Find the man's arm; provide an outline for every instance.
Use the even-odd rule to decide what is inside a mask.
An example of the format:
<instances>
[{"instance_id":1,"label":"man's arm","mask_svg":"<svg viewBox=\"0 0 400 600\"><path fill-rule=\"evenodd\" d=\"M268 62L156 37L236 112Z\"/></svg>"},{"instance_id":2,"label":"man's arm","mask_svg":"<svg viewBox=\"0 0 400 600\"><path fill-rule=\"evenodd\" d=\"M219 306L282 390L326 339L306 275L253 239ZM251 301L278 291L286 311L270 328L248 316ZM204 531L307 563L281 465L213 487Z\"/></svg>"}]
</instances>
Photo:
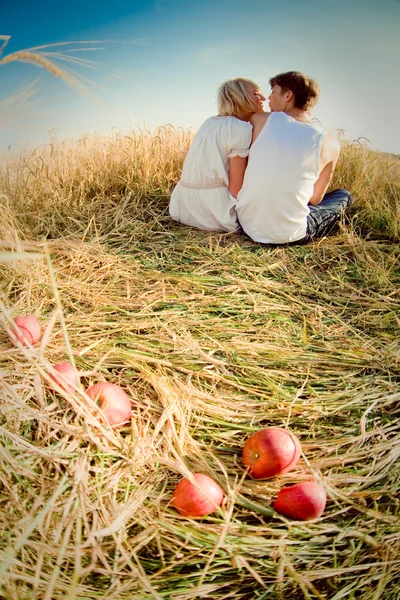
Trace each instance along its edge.
<instances>
[{"instance_id":1,"label":"man's arm","mask_svg":"<svg viewBox=\"0 0 400 600\"><path fill-rule=\"evenodd\" d=\"M340 152L340 143L329 133L326 137L321 150L321 161L322 169L318 178L314 185L313 194L308 203L312 205L318 205L323 198L327 190L332 179L335 168L336 167Z\"/></svg>"}]
</instances>

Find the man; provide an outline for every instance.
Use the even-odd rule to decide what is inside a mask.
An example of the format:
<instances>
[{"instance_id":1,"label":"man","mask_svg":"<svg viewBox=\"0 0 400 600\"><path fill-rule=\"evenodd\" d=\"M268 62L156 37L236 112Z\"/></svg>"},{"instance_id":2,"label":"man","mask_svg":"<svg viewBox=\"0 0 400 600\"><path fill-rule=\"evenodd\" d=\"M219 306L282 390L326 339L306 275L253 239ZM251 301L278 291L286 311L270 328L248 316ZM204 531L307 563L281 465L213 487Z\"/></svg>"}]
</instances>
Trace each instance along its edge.
<instances>
[{"instance_id":1,"label":"man","mask_svg":"<svg viewBox=\"0 0 400 600\"><path fill-rule=\"evenodd\" d=\"M319 88L316 82L299 72L286 72L270 79L271 91L269 102L271 113L257 113L252 116L253 134L249 157L242 187L237 198L237 211L239 222L245 233L255 241L269 244L304 243L329 233L352 201L350 193L342 189L326 193L339 157L340 144L333 136L311 121L310 114L319 97Z\"/></svg>"}]
</instances>

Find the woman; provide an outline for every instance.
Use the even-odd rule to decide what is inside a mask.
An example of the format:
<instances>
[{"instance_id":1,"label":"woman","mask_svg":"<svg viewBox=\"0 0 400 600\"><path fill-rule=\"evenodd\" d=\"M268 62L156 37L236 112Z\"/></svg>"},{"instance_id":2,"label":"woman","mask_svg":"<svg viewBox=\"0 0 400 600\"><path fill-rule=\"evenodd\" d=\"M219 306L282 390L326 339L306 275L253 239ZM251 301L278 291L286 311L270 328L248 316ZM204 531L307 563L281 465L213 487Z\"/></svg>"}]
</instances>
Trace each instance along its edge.
<instances>
[{"instance_id":1,"label":"woman","mask_svg":"<svg viewBox=\"0 0 400 600\"><path fill-rule=\"evenodd\" d=\"M253 113L262 112L265 99L256 83L248 79L234 78L222 84L218 91L218 104L219 114L206 120L200 128L191 145L183 165L182 176L172 193L169 210L172 218L178 222L204 230L229 231L237 229L239 225L237 219L235 207L237 194L242 186L252 134L252 127L249 121Z\"/></svg>"}]
</instances>

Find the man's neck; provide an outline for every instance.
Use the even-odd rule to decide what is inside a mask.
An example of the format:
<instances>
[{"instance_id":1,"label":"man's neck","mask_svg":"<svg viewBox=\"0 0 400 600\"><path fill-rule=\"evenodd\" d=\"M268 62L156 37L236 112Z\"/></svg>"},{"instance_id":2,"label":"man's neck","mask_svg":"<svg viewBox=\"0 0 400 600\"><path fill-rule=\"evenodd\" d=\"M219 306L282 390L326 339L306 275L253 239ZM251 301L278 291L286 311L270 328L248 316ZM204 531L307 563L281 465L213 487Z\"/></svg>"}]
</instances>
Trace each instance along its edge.
<instances>
[{"instance_id":1,"label":"man's neck","mask_svg":"<svg viewBox=\"0 0 400 600\"><path fill-rule=\"evenodd\" d=\"M310 114L305 110L300 109L296 108L289 108L284 111L287 115L292 117L294 119L301 122L306 122L310 123L311 121Z\"/></svg>"}]
</instances>

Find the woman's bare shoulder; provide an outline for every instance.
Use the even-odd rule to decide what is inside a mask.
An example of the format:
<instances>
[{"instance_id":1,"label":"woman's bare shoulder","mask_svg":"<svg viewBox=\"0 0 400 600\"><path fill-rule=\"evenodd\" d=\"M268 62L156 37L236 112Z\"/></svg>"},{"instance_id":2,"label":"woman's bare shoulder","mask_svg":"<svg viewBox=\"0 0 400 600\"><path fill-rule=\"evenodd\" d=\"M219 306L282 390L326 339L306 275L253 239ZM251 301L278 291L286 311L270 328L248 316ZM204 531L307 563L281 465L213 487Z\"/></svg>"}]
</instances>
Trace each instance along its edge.
<instances>
[{"instance_id":1,"label":"woman's bare shoulder","mask_svg":"<svg viewBox=\"0 0 400 600\"><path fill-rule=\"evenodd\" d=\"M254 126L263 126L271 113L267 112L258 112L260 113L255 113L251 116L250 121L250 123Z\"/></svg>"},{"instance_id":2,"label":"woman's bare shoulder","mask_svg":"<svg viewBox=\"0 0 400 600\"><path fill-rule=\"evenodd\" d=\"M252 144L254 143L264 126L267 121L268 118L271 113L261 112L263 113L254 113L251 118L250 121L253 127Z\"/></svg>"}]
</instances>

